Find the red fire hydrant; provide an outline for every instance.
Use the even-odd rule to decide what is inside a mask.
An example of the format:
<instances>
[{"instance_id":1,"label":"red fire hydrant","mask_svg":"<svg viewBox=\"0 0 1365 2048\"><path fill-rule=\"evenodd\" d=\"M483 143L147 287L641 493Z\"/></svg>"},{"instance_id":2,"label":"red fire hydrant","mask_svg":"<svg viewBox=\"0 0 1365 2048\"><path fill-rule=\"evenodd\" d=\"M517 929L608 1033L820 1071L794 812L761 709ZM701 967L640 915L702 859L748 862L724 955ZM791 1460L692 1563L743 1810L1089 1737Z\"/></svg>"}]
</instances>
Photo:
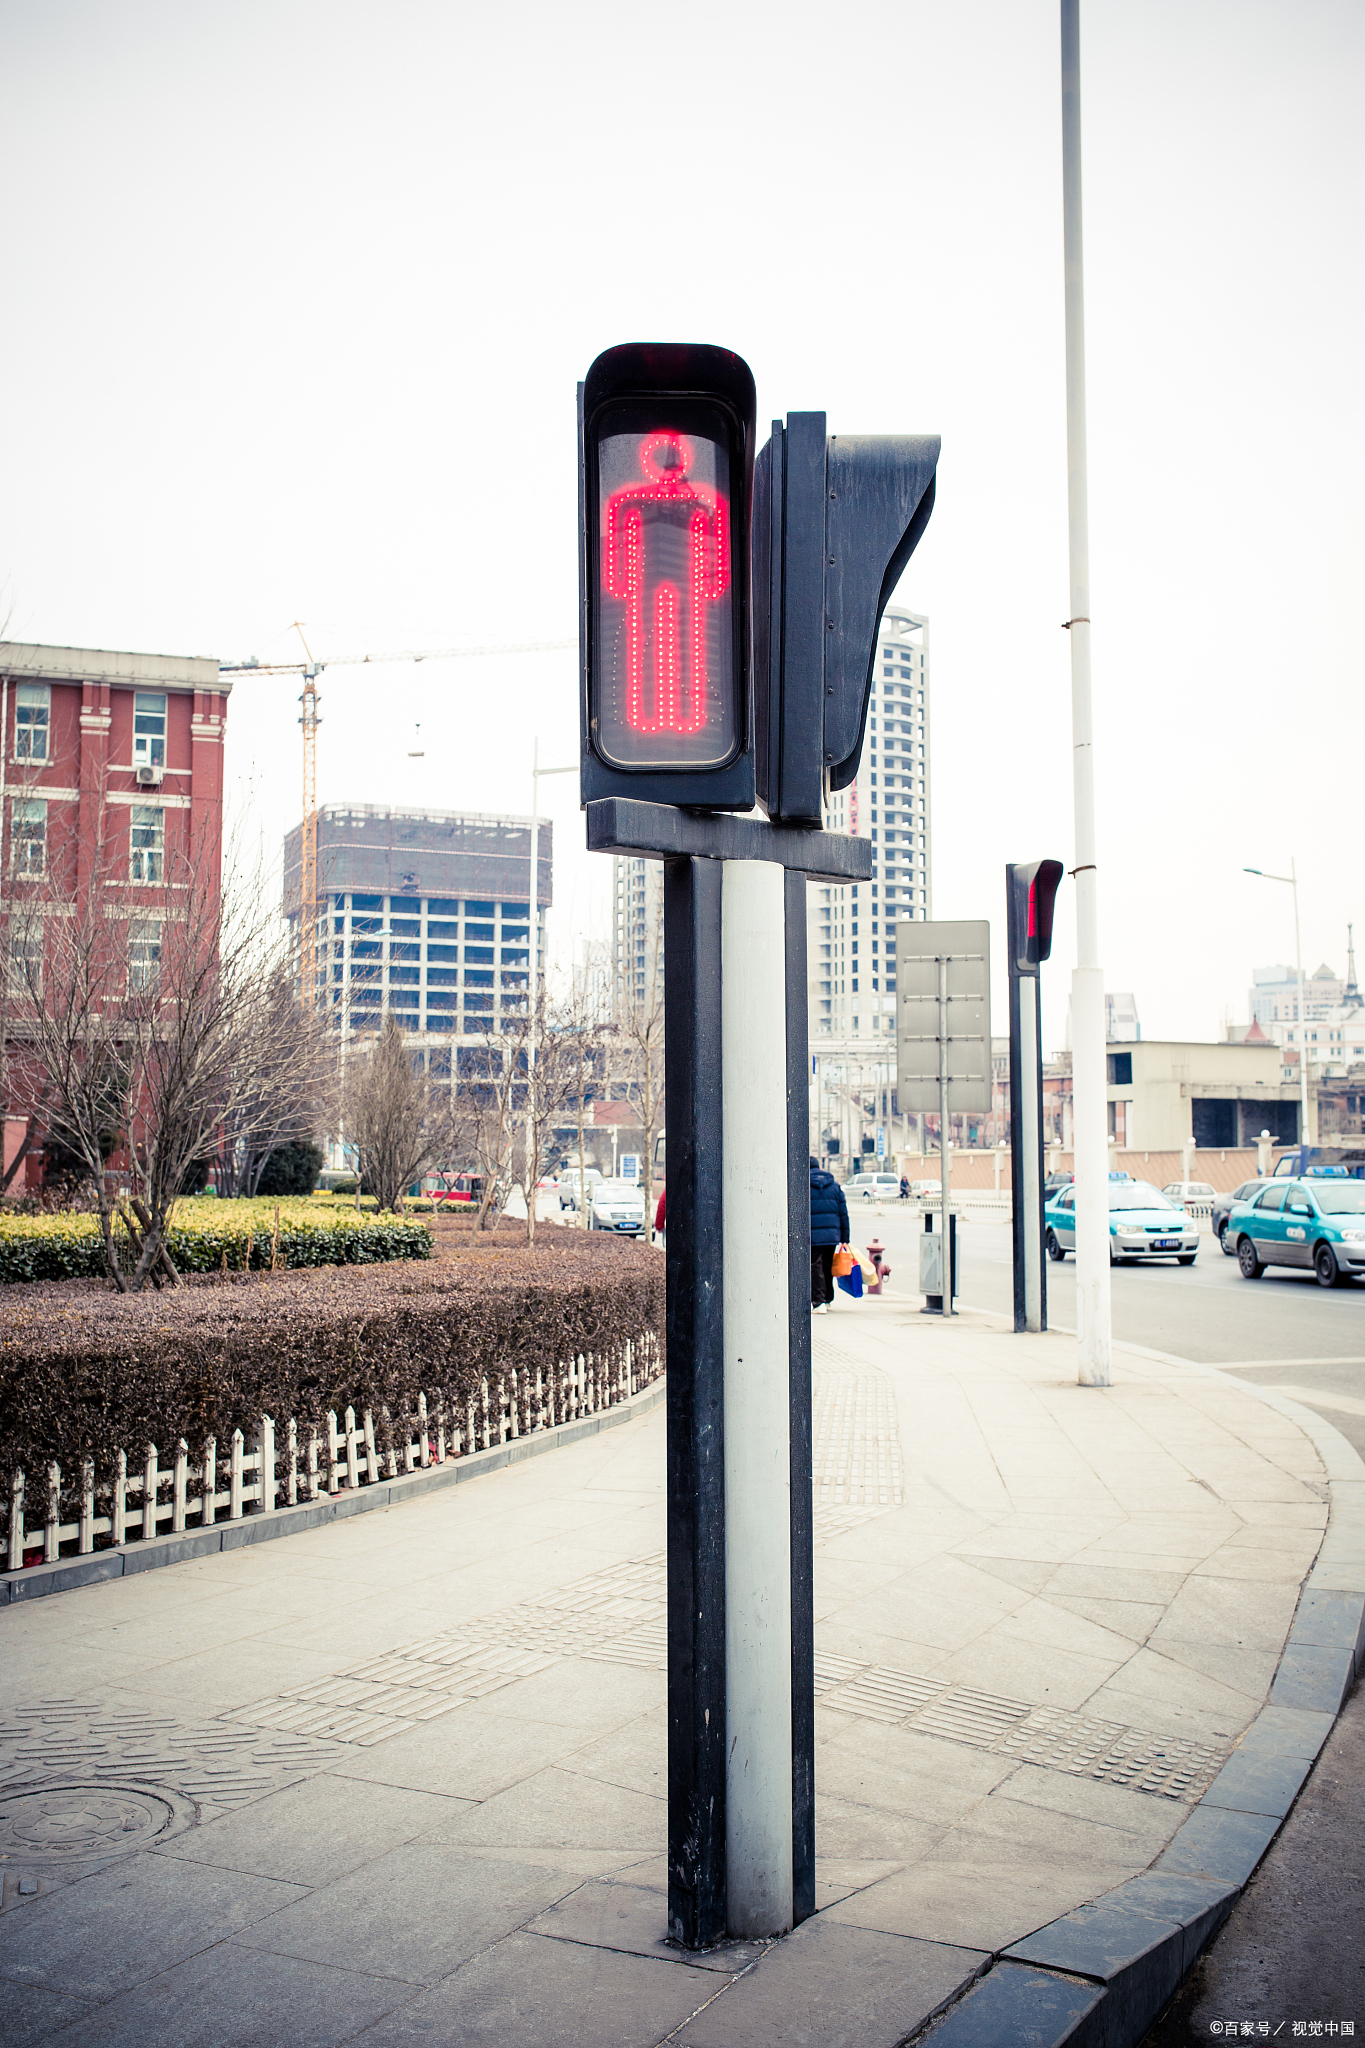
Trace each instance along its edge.
<instances>
[{"instance_id":1,"label":"red fire hydrant","mask_svg":"<svg viewBox=\"0 0 1365 2048\"><path fill-rule=\"evenodd\" d=\"M867 1288L868 1294L880 1294L882 1290L882 1283L890 1277L891 1269L884 1259L884 1248L880 1241L874 1239L868 1244L867 1253L876 1273L876 1278Z\"/></svg>"}]
</instances>

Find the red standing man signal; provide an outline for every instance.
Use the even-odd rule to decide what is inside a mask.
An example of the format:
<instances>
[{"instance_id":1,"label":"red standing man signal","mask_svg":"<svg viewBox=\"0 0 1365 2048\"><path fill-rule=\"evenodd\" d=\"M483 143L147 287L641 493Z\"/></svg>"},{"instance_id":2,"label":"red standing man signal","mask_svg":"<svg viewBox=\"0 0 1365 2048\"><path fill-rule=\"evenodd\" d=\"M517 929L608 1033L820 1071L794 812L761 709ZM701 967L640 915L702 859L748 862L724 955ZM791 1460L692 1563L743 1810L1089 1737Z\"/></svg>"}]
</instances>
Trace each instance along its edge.
<instances>
[{"instance_id":1,"label":"red standing man signal","mask_svg":"<svg viewBox=\"0 0 1365 2048\"><path fill-rule=\"evenodd\" d=\"M608 595L625 603L626 724L636 732L694 734L705 726L708 709L708 609L726 593L730 580L728 513L725 499L708 486L688 480L695 452L683 434L665 429L648 435L639 446L642 479L613 492L606 501L603 582Z\"/></svg>"}]
</instances>

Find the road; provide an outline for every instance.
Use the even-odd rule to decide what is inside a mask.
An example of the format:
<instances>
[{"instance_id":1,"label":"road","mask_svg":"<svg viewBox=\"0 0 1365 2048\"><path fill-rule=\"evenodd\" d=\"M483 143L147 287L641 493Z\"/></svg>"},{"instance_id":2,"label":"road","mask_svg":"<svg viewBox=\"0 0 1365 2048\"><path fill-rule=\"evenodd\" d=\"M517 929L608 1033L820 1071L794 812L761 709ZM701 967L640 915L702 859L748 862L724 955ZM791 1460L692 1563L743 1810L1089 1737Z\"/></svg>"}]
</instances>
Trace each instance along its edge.
<instances>
[{"instance_id":1,"label":"road","mask_svg":"<svg viewBox=\"0 0 1365 2048\"><path fill-rule=\"evenodd\" d=\"M1311 1273L1271 1269L1257 1283L1242 1280L1235 1260L1223 1256L1213 1236L1205 1236L1195 1266L1183 1269L1171 1262L1112 1269L1113 1326L1115 1338L1232 1370L1317 1409L1365 1456L1365 1284L1322 1290ZM969 1218L960 1222L961 1303L966 1306L1013 1314L1011 1226ZM890 1204L865 1210L855 1203L851 1219L854 1241L863 1247L875 1236L886 1246L894 1289L917 1290L918 1254L914 1239L924 1228L919 1216ZM1075 1327L1075 1264L1070 1256L1061 1265L1047 1263L1049 1322L1055 1327Z\"/></svg>"}]
</instances>

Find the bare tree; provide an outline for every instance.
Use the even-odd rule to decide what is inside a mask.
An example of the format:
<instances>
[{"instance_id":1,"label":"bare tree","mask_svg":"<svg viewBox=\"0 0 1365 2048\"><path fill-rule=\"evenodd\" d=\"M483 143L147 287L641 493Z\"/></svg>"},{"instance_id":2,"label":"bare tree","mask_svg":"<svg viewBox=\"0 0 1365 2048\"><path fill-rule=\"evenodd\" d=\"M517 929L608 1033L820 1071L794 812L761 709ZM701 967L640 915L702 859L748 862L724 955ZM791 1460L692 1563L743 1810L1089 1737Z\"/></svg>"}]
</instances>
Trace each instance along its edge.
<instances>
[{"instance_id":1,"label":"bare tree","mask_svg":"<svg viewBox=\"0 0 1365 2048\"><path fill-rule=\"evenodd\" d=\"M283 1145L306 1142L335 1122L339 1109L339 1082L335 1043L320 1015L303 1010L283 963L278 963L265 989L260 1043L239 1049L248 1057L248 1070L223 1119L215 1167L219 1193L255 1195L270 1155Z\"/></svg>"},{"instance_id":2,"label":"bare tree","mask_svg":"<svg viewBox=\"0 0 1365 2048\"><path fill-rule=\"evenodd\" d=\"M504 1025L504 1035L514 1070L525 1075L519 1126L520 1168L518 1178L527 1202L527 1244L535 1243L536 1192L549 1155L552 1136L571 1117L577 1117L581 1144L583 1111L593 1072L593 1050L599 1028L593 1015L574 1000L552 1005L542 987L537 1004Z\"/></svg>"},{"instance_id":3,"label":"bare tree","mask_svg":"<svg viewBox=\"0 0 1365 2048\"><path fill-rule=\"evenodd\" d=\"M660 890L635 960L617 984L615 1022L617 1041L616 1062L630 1102L635 1106L643 1144L642 1172L647 1232L653 1222L652 1183L655 1142L664 1120L664 1039L665 1019L664 982L663 899Z\"/></svg>"},{"instance_id":4,"label":"bare tree","mask_svg":"<svg viewBox=\"0 0 1365 2048\"><path fill-rule=\"evenodd\" d=\"M382 1209L396 1209L404 1189L434 1168L447 1164L462 1135L457 1124L449 1083L429 1076L415 1060L395 1015L388 1012L379 1033L367 1050L353 1054L346 1079L343 1106L347 1138L356 1147L359 1177L369 1182Z\"/></svg>"},{"instance_id":5,"label":"bare tree","mask_svg":"<svg viewBox=\"0 0 1365 2048\"><path fill-rule=\"evenodd\" d=\"M297 1086L306 1100L317 1079L309 1034L294 1032L307 1057L285 1053L279 1041L281 936L273 901L259 874L230 859L223 874L216 840L198 858L193 847L131 846L133 893L124 874L114 878L102 822L96 842L71 848L65 864L12 904L6 928L13 1061L23 1067L33 1095L44 1098L47 1135L80 1164L94 1189L110 1281L123 1292L178 1279L165 1242L172 1206L196 1170L219 1153L226 1129L247 1149L276 1127L280 1087ZM105 1168L110 1158L125 1160L129 1188L126 1206ZM119 1254L116 1220L132 1253L131 1271Z\"/></svg>"}]
</instances>

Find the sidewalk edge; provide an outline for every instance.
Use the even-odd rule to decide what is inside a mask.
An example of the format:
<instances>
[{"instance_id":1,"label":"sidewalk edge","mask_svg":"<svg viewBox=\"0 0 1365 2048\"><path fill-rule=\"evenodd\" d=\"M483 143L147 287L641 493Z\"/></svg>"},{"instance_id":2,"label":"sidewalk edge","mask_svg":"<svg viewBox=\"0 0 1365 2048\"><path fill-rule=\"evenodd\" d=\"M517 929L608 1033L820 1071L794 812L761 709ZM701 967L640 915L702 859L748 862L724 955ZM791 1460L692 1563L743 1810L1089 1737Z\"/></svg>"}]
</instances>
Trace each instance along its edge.
<instances>
[{"instance_id":1,"label":"sidewalk edge","mask_svg":"<svg viewBox=\"0 0 1365 2048\"><path fill-rule=\"evenodd\" d=\"M1216 1366L1124 1342L1119 1350L1233 1385L1293 1420L1315 1445L1326 1472L1329 1515L1324 1539L1306 1577L1266 1701L1220 1771L1150 1869L999 1953L957 2003L912 2038L935 2048L995 2048L1004 2040L1028 2041L1030 2048L1139 2048L1233 1908L1284 1823L1365 1663L1365 1462L1336 1427L1301 1404ZM1003 1323L1012 1319L995 1311L974 1310Z\"/></svg>"},{"instance_id":2,"label":"sidewalk edge","mask_svg":"<svg viewBox=\"0 0 1365 2048\"><path fill-rule=\"evenodd\" d=\"M626 1401L593 1415L409 1474L291 1507L105 1550L0 1575L0 1608L69 1590L287 1536L345 1518L398 1506L427 1493L453 1486L622 1425L646 1413L664 1398L667 1374L661 1373L649 1387Z\"/></svg>"}]
</instances>

